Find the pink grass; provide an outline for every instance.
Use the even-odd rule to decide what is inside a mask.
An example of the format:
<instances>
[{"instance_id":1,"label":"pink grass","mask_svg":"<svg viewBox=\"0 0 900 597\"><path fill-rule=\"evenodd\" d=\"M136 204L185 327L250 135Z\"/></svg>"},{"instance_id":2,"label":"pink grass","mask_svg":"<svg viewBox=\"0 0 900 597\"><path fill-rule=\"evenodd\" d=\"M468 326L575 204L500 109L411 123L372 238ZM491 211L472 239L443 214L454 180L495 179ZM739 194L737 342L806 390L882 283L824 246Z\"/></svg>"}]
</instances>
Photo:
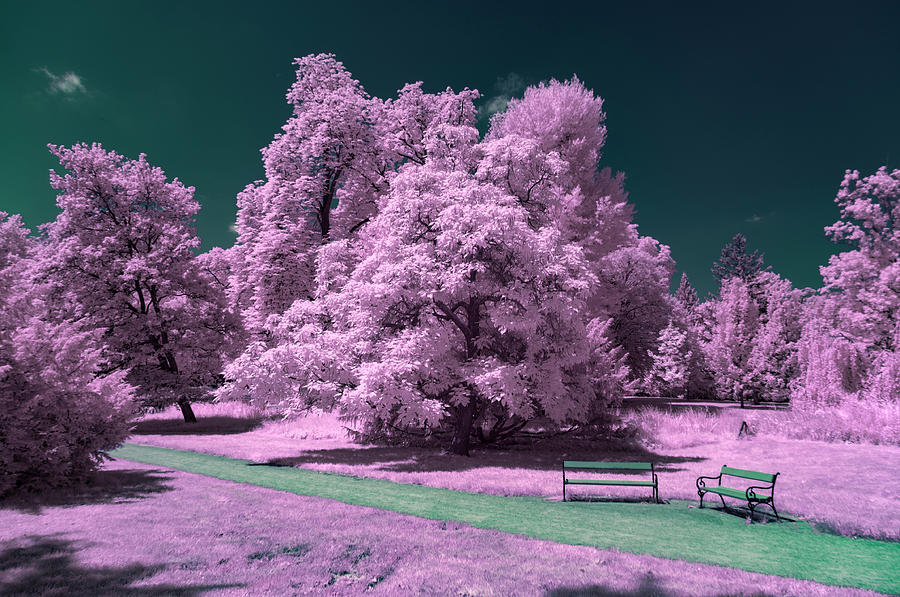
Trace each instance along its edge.
<instances>
[{"instance_id":1,"label":"pink grass","mask_svg":"<svg viewBox=\"0 0 900 597\"><path fill-rule=\"evenodd\" d=\"M443 523L325 500L300 496L127 462L109 462L91 489L69 495L44 496L43 504L5 502L0 510L0 559L4 564L0 593L79 596L117 594L150 595L166 594L219 596L312 594L343 595L457 594L476 595L568 595L601 594L698 596L713 595L876 595L869 591L847 589L717 567L534 540L452 523Z\"/></svg>"},{"instance_id":2,"label":"pink grass","mask_svg":"<svg viewBox=\"0 0 900 597\"><path fill-rule=\"evenodd\" d=\"M560 441L506 449L475 449L470 459L442 454L439 449L366 446L354 445L337 419L327 414L291 421L267 421L259 428L246 433L217 435L135 435L131 441L251 460L444 488L503 495L531 495L561 497L561 462L565 459L610 460L652 460L658 463L661 499L697 499L695 480L700 475L716 475L723 464L781 474L776 488L776 505L782 514L801 517L837 534L900 540L900 481L895 473L900 457L900 447L782 439L759 436L735 440L741 419L750 412L727 409L721 413L637 413L649 430L644 449L597 443L589 445ZM605 487L599 490L604 494L645 498L648 491ZM587 495L586 491L576 487L575 494Z\"/></svg>"}]
</instances>

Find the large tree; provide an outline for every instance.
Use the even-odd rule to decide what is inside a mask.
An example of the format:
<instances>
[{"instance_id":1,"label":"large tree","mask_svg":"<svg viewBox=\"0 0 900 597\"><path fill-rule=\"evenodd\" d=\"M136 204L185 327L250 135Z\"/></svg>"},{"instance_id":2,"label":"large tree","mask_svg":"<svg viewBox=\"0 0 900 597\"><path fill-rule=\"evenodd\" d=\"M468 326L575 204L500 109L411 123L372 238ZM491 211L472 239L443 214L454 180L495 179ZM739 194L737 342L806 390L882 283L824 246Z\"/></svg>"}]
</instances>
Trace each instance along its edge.
<instances>
[{"instance_id":1,"label":"large tree","mask_svg":"<svg viewBox=\"0 0 900 597\"><path fill-rule=\"evenodd\" d=\"M896 225L900 218L900 171L883 167L873 174L863 178L858 171L847 171L835 199L840 211L840 220L824 230L832 240L850 248L830 258L828 264L820 268L824 283L818 296L807 302L799 354L800 379L793 395L801 402L832 403L852 394L873 399L896 396L897 353L900 348L900 234Z\"/></svg>"},{"instance_id":2,"label":"large tree","mask_svg":"<svg viewBox=\"0 0 900 597\"><path fill-rule=\"evenodd\" d=\"M127 380L134 385L145 404L156 407L177 402L186 421L196 421L189 401L209 393L219 372L233 324L222 293L202 266L194 261L194 250L200 245L192 223L199 206L193 199L194 190L175 179L169 182L161 169L151 166L143 154L135 161L96 145L79 144L71 147L49 146L67 174L50 173L51 186L58 191L57 204L61 211L55 220L42 228L46 238L37 256L50 286L48 296L56 310L67 309L66 319L85 332L99 331L101 372L128 370Z\"/></svg>"},{"instance_id":3,"label":"large tree","mask_svg":"<svg viewBox=\"0 0 900 597\"><path fill-rule=\"evenodd\" d=\"M715 301L712 311L713 321L710 341L705 346L708 361L713 372L719 395L732 399L739 400L742 408L745 404L745 399L752 394L748 378L750 367L750 358L759 324L759 308L750 294L748 287L740 277L733 277L725 280L721 286L719 299Z\"/></svg>"},{"instance_id":4,"label":"large tree","mask_svg":"<svg viewBox=\"0 0 900 597\"><path fill-rule=\"evenodd\" d=\"M558 115L558 122L571 123L561 98L577 97L592 105L588 119L563 135L516 125L505 130L504 120L496 119L486 140L480 143L475 127L474 92L446 93L426 101L417 86L407 87L385 110L397 110L400 103L411 107L411 117L395 122L427 122L424 132L386 137L399 156L404 155L376 214L355 236L319 248L317 301L296 301L274 327L275 347L254 344L253 355L237 363L225 392L296 396L296 403L339 407L346 415L389 429L431 429L450 434L450 450L464 455L473 436L489 441L514 431L533 418L543 415L558 424L588 421L601 405L621 396L628 370L621 350L610 339L610 316L588 318L585 300L597 286L574 228L578 218L602 221L595 204L601 203L610 222L628 207L605 196L579 212L586 202L574 173L594 186L597 147L585 150L585 142L597 140L578 129L592 122L595 132L602 129L599 103L578 82L552 83L514 107ZM587 154L594 169L589 177L578 160ZM443 106L438 110L423 109L423 104ZM630 226L626 220L619 227L626 233Z\"/></svg>"}]
</instances>

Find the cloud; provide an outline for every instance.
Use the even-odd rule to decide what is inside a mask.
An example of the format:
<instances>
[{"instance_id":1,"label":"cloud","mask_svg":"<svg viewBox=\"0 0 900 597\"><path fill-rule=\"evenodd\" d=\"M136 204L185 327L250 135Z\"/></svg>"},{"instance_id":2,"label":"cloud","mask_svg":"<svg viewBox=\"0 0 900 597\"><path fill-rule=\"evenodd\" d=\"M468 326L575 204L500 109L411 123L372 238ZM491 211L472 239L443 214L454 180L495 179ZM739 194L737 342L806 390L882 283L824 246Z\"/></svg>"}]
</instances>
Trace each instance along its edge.
<instances>
[{"instance_id":1,"label":"cloud","mask_svg":"<svg viewBox=\"0 0 900 597\"><path fill-rule=\"evenodd\" d=\"M238 234L238 232L235 224L231 224L230 226L229 224L229 229L232 233L237 234Z\"/></svg>"},{"instance_id":2,"label":"cloud","mask_svg":"<svg viewBox=\"0 0 900 597\"><path fill-rule=\"evenodd\" d=\"M72 99L79 96L88 95L88 91L84 84L83 79L77 74L71 71L58 75L52 72L46 67L39 67L36 71L45 75L49 82L47 92L53 95L62 95L67 98Z\"/></svg>"},{"instance_id":3,"label":"cloud","mask_svg":"<svg viewBox=\"0 0 900 597\"><path fill-rule=\"evenodd\" d=\"M754 214L750 217L745 219L745 222L752 223L756 223L760 222L764 218L756 214Z\"/></svg>"},{"instance_id":4,"label":"cloud","mask_svg":"<svg viewBox=\"0 0 900 597\"><path fill-rule=\"evenodd\" d=\"M493 114L504 111L506 108L510 99L509 97L501 96L495 96L488 99L484 105L479 110L478 114L479 118L490 118Z\"/></svg>"},{"instance_id":5,"label":"cloud","mask_svg":"<svg viewBox=\"0 0 900 597\"><path fill-rule=\"evenodd\" d=\"M494 88L499 94L510 96L517 95L524 91L526 87L526 82L522 76L514 72L511 72L506 75L498 78L495 83Z\"/></svg>"},{"instance_id":6,"label":"cloud","mask_svg":"<svg viewBox=\"0 0 900 597\"><path fill-rule=\"evenodd\" d=\"M521 95L527 85L525 79L520 75L514 72L498 77L493 86L493 90L494 94L487 98L484 104L479 108L478 115L478 119L487 119L497 113L505 110L509 102L512 97Z\"/></svg>"}]
</instances>

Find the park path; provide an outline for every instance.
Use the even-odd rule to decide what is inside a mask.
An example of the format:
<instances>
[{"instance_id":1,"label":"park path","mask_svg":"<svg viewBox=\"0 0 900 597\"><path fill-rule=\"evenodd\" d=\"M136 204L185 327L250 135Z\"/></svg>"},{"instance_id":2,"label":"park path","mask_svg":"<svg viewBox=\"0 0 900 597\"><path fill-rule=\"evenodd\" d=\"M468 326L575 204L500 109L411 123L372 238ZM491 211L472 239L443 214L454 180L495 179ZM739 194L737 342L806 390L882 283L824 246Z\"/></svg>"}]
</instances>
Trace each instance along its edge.
<instances>
[{"instance_id":1,"label":"park path","mask_svg":"<svg viewBox=\"0 0 900 597\"><path fill-rule=\"evenodd\" d=\"M805 523L745 524L745 520L711 509L697 510L691 502L674 501L668 504L605 502L557 502L538 497L507 497L458 491L286 467L271 466L225 457L128 443L111 453L114 457L302 495L336 500L347 504L377 508L434 520L454 520L477 528L492 529L565 544L582 545L693 562L712 564L785 577L810 580L825 584L861 588L900 595L900 543L841 537L816 532Z\"/></svg>"}]
</instances>

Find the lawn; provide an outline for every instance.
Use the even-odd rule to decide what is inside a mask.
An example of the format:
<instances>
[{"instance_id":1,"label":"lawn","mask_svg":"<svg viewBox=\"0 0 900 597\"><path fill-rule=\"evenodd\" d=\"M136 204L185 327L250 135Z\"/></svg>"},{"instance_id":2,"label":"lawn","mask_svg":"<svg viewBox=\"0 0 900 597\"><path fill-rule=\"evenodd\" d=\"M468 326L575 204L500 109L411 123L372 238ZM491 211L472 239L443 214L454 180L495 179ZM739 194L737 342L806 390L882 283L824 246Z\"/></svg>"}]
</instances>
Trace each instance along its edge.
<instances>
[{"instance_id":1,"label":"lawn","mask_svg":"<svg viewBox=\"0 0 900 597\"><path fill-rule=\"evenodd\" d=\"M720 567L537 540L456 523L430 520L318 498L308 497L120 460L107 464L86 490L46 494L39 500L5 501L0 506L0 594L89 597L111 595L142 597L169 595L187 596L417 594L466 595L539 595L562 597L597 595L637 596L800 595L863 597L874 593Z\"/></svg>"},{"instance_id":2,"label":"lawn","mask_svg":"<svg viewBox=\"0 0 900 597\"><path fill-rule=\"evenodd\" d=\"M900 459L900 448L764 437L735 440L742 411L640 418L650 432L636 442L528 441L501 449L476 448L471 458L443 455L438 449L362 446L350 440L339 422L325 414L294 421L266 420L241 405L196 405L200 424L187 426L168 410L141 421L131 441L237 458L278 467L240 465L253 474L247 481L305 480L300 492L310 493L312 478L342 482L344 477L315 475L314 470L356 475L355 490L333 497L375 508L248 485L122 460L108 463L87 490L49 494L36 501L0 502L0 594L55 595L457 594L462 595L872 595L870 591L837 586L843 584L900 593L896 580L900 492L893 470ZM780 472L776 502L782 514L815 522L814 526L745 524L740 511L696 510L695 476L715 473L722 464ZM652 459L659 463L661 497L671 502L662 506L634 502L648 491L621 491L630 501L561 503L561 461L566 459ZM685 560L716 561L707 538L709 532L750 553L720 560L725 566ZM794 554L746 547L770 537L800 549ZM486 502L447 504L437 488L463 490L465 497ZM671 532L688 525L703 538L685 542ZM891 539L888 544L842 538L839 534ZM373 492L371 478L414 485L379 484ZM774 574L762 574L731 567L739 565ZM625 553L625 549L677 558ZM795 579L814 577L831 585ZM475 527L502 527L506 532Z\"/></svg>"},{"instance_id":3,"label":"lawn","mask_svg":"<svg viewBox=\"0 0 900 597\"><path fill-rule=\"evenodd\" d=\"M661 499L697 500L695 481L699 475L716 475L723 464L739 468L781 473L776 486L776 505L780 513L807 520L826 533L900 541L900 476L896 475L900 446L838 443L759 436L736 439L741 420L749 415L779 417L785 413L724 409L650 417L640 411L641 424L652 428L652 435L639 442L612 441L587 443L564 440L525 442L502 449L476 448L470 458L442 454L440 449L370 446L354 444L336 418L318 414L295 422L266 421L248 416L241 405L208 405L205 413L219 422L191 435L192 427L177 420L175 411L164 412L141 424L131 440L138 443L214 454L240 459L473 492L510 496L562 497L560 462L564 460L651 460L657 463ZM645 493L606 487L603 493L633 497Z\"/></svg>"}]
</instances>

